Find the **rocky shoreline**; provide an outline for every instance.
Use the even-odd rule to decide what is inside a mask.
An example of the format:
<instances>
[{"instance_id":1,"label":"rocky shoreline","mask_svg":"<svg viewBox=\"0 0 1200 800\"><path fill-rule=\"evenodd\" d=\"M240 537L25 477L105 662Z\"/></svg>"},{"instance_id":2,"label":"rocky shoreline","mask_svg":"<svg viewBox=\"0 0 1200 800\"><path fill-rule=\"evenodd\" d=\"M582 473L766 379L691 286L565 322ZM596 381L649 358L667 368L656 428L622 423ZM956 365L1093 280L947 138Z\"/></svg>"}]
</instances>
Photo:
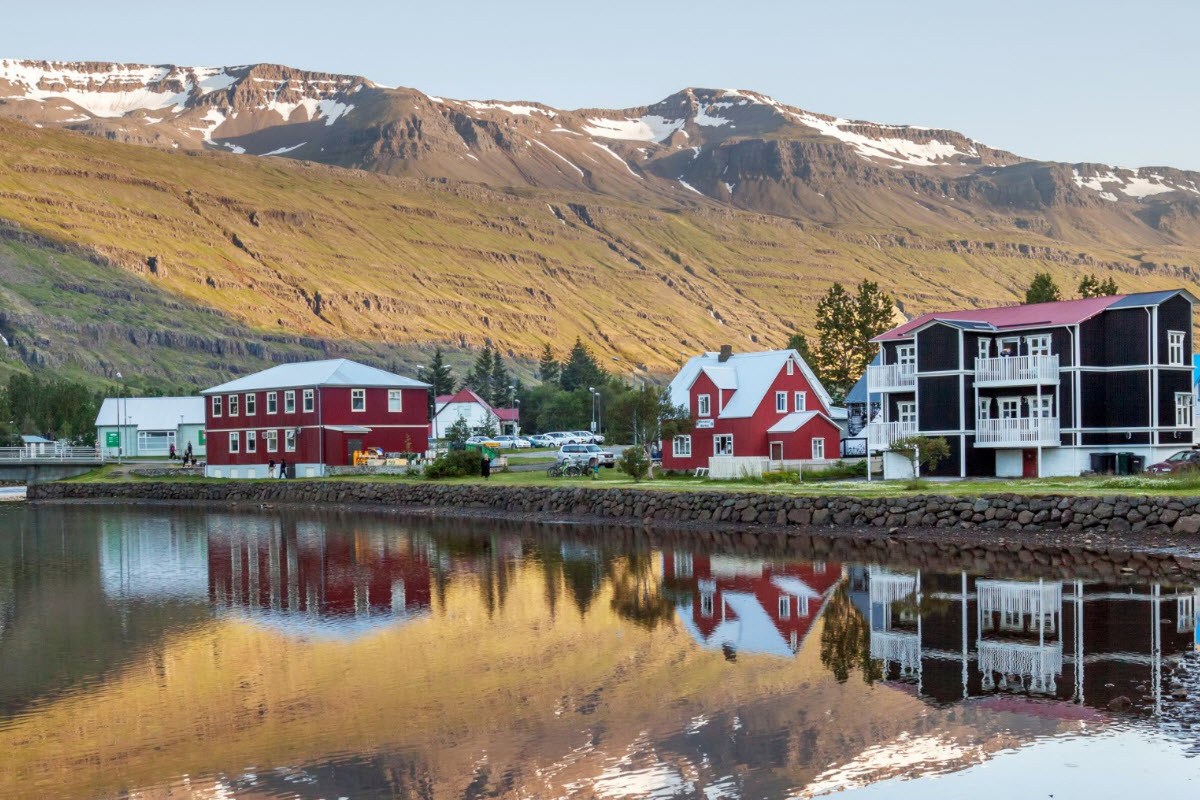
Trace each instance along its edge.
<instances>
[{"instance_id":1,"label":"rocky shoreline","mask_svg":"<svg viewBox=\"0 0 1200 800\"><path fill-rule=\"evenodd\" d=\"M1058 532L1098 534L1194 535L1200 532L1200 497L1134 496L1029 496L1002 494L965 497L926 495L899 498L817 497L711 491L667 492L647 489L574 487L564 488L418 482L304 481L193 483L178 481L118 483L61 482L29 486L28 499L56 501L116 500L215 503L355 504L393 507L485 510L500 513L551 515L637 523L643 525L690 523L729 523L744 527L875 529L912 528L1020 532L1031 534Z\"/></svg>"}]
</instances>

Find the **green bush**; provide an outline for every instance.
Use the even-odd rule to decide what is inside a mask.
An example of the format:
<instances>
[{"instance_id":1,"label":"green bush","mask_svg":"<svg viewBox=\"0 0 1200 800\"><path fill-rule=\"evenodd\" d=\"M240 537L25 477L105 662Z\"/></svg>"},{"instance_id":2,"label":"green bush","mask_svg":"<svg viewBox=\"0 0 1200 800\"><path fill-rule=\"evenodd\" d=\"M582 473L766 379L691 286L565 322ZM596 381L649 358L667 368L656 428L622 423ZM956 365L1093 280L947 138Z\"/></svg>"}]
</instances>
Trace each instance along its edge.
<instances>
[{"instance_id":1,"label":"green bush","mask_svg":"<svg viewBox=\"0 0 1200 800\"><path fill-rule=\"evenodd\" d=\"M764 472L761 477L762 484L779 484L783 483L792 484L797 484L801 482L800 472L784 470L776 471Z\"/></svg>"},{"instance_id":2,"label":"green bush","mask_svg":"<svg viewBox=\"0 0 1200 800\"><path fill-rule=\"evenodd\" d=\"M453 450L431 462L425 469L424 474L426 478L433 479L453 478L480 475L482 456L477 450Z\"/></svg>"},{"instance_id":3,"label":"green bush","mask_svg":"<svg viewBox=\"0 0 1200 800\"><path fill-rule=\"evenodd\" d=\"M618 467L627 475L638 481L642 480L649 473L650 463L641 447L628 447L618 461Z\"/></svg>"},{"instance_id":4,"label":"green bush","mask_svg":"<svg viewBox=\"0 0 1200 800\"><path fill-rule=\"evenodd\" d=\"M841 480L853 478L866 477L866 461L853 462L839 461L823 469L809 471L805 470L801 478L805 481L822 481Z\"/></svg>"}]
</instances>

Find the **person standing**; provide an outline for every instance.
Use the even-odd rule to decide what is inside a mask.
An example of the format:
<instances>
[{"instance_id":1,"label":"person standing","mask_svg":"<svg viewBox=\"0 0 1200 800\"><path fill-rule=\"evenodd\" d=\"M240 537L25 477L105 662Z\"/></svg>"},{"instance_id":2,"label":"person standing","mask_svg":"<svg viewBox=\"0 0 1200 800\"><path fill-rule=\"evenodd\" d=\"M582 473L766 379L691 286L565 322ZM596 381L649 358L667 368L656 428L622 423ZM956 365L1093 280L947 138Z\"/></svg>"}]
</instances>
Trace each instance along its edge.
<instances>
[{"instance_id":1,"label":"person standing","mask_svg":"<svg viewBox=\"0 0 1200 800\"><path fill-rule=\"evenodd\" d=\"M273 458L269 460L268 467L268 478L276 478L275 466L275 462Z\"/></svg>"},{"instance_id":2,"label":"person standing","mask_svg":"<svg viewBox=\"0 0 1200 800\"><path fill-rule=\"evenodd\" d=\"M490 477L490 460L486 452L481 449L481 475L487 481Z\"/></svg>"}]
</instances>

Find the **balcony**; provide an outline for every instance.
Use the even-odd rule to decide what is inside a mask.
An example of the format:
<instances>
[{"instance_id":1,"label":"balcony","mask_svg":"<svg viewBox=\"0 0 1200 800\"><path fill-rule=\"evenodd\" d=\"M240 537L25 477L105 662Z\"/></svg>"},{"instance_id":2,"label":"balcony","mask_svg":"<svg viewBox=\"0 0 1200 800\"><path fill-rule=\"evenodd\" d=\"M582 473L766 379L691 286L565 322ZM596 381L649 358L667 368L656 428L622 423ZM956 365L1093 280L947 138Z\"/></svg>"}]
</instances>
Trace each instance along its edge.
<instances>
[{"instance_id":1,"label":"balcony","mask_svg":"<svg viewBox=\"0 0 1200 800\"><path fill-rule=\"evenodd\" d=\"M909 363L905 364L881 365L872 365L867 368L868 393L895 391L910 391L915 389L915 364Z\"/></svg>"},{"instance_id":2,"label":"balcony","mask_svg":"<svg viewBox=\"0 0 1200 800\"><path fill-rule=\"evenodd\" d=\"M1059 359L1057 355L1029 355L992 358L978 358L975 362L975 386L980 387L1011 386L1022 385L1057 384L1059 380Z\"/></svg>"},{"instance_id":3,"label":"balcony","mask_svg":"<svg viewBox=\"0 0 1200 800\"><path fill-rule=\"evenodd\" d=\"M981 419L976 421L976 447L1020 447L1057 446L1060 442L1060 430L1058 418L1050 417L1025 417L1001 419Z\"/></svg>"},{"instance_id":4,"label":"balcony","mask_svg":"<svg viewBox=\"0 0 1200 800\"><path fill-rule=\"evenodd\" d=\"M915 422L903 422L869 423L866 428L869 449L879 451L890 449L891 445L897 440L917 434L917 427Z\"/></svg>"}]
</instances>

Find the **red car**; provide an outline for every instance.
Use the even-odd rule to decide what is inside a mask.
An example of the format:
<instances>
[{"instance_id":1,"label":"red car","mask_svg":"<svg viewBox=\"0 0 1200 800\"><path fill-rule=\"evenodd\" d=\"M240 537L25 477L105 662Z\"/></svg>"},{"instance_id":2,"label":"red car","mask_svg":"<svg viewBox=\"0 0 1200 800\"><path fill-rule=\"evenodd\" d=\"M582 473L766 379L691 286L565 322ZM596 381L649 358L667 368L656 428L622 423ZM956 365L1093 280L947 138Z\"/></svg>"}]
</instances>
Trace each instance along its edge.
<instances>
[{"instance_id":1,"label":"red car","mask_svg":"<svg viewBox=\"0 0 1200 800\"><path fill-rule=\"evenodd\" d=\"M1164 461L1149 466L1146 471L1153 474L1167 474L1200 468L1200 449L1177 452Z\"/></svg>"}]
</instances>

